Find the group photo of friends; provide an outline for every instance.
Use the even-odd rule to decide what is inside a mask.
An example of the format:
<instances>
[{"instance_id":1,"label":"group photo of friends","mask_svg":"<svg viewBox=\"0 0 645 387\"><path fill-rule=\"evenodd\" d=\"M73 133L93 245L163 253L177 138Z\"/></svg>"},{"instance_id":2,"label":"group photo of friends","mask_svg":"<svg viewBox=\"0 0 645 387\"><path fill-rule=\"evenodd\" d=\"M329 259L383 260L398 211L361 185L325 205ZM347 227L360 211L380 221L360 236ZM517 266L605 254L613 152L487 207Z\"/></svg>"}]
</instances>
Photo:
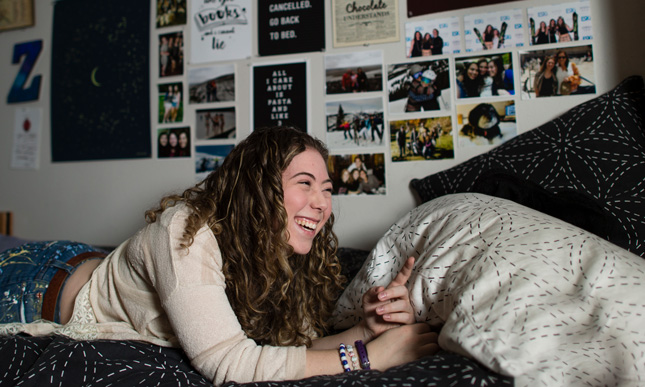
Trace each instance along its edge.
<instances>
[{"instance_id":1,"label":"group photo of friends","mask_svg":"<svg viewBox=\"0 0 645 387\"><path fill-rule=\"evenodd\" d=\"M177 32L159 35L159 77L163 77L183 75L184 71L184 43L183 32Z\"/></svg>"},{"instance_id":2,"label":"group photo of friends","mask_svg":"<svg viewBox=\"0 0 645 387\"><path fill-rule=\"evenodd\" d=\"M162 84L158 85L158 123L168 123L183 122L183 100L182 96L183 84L180 82L174 83Z\"/></svg>"},{"instance_id":3,"label":"group photo of friends","mask_svg":"<svg viewBox=\"0 0 645 387\"><path fill-rule=\"evenodd\" d=\"M569 42L583 40L590 40L592 36L590 10L590 5L588 1L575 2L562 4L535 7L527 9L530 34L530 44L535 45L559 43Z\"/></svg>"},{"instance_id":4,"label":"group photo of friends","mask_svg":"<svg viewBox=\"0 0 645 387\"><path fill-rule=\"evenodd\" d=\"M331 149L378 146L383 144L384 122L382 100L381 98L370 98L366 99L357 99L328 102L326 106L327 127L326 144Z\"/></svg>"},{"instance_id":5,"label":"group photo of friends","mask_svg":"<svg viewBox=\"0 0 645 387\"><path fill-rule=\"evenodd\" d=\"M329 168L329 174L334 188L333 195L386 195L385 168L385 155L382 153L375 154L350 154L329 156L328 164Z\"/></svg>"},{"instance_id":6,"label":"group photo of friends","mask_svg":"<svg viewBox=\"0 0 645 387\"><path fill-rule=\"evenodd\" d=\"M174 128L158 129L158 147L157 152L159 158L191 157L190 127L183 127L179 128Z\"/></svg>"},{"instance_id":7,"label":"group photo of friends","mask_svg":"<svg viewBox=\"0 0 645 387\"><path fill-rule=\"evenodd\" d=\"M390 121L390 140L391 158L393 162L406 161L410 161L448 159L454 158L454 146L453 141L452 118L449 116L439 117Z\"/></svg>"},{"instance_id":8,"label":"group photo of friends","mask_svg":"<svg viewBox=\"0 0 645 387\"><path fill-rule=\"evenodd\" d=\"M369 92L382 91L382 81L383 77L382 64L382 53L379 51L371 51L367 52L357 52L335 55L327 55L325 58L325 80L326 92L328 95L335 94Z\"/></svg>"},{"instance_id":9,"label":"group photo of friends","mask_svg":"<svg viewBox=\"0 0 645 387\"><path fill-rule=\"evenodd\" d=\"M394 64L388 66L388 108L390 113L401 113L446 110L450 110L452 97L449 75L449 61L444 59L419 62Z\"/></svg>"},{"instance_id":10,"label":"group photo of friends","mask_svg":"<svg viewBox=\"0 0 645 387\"><path fill-rule=\"evenodd\" d=\"M187 11L186 0L157 0L156 8L156 27L159 28L186 24Z\"/></svg>"},{"instance_id":11,"label":"group photo of friends","mask_svg":"<svg viewBox=\"0 0 645 387\"><path fill-rule=\"evenodd\" d=\"M466 48L466 52L472 52L486 50L492 50L522 46L524 42L523 13L521 9L511 9L509 10L464 16L464 39Z\"/></svg>"},{"instance_id":12,"label":"group photo of friends","mask_svg":"<svg viewBox=\"0 0 645 387\"><path fill-rule=\"evenodd\" d=\"M461 52L461 40L459 20L456 16L450 18L426 20L414 22L408 22L405 29L406 33L405 38L406 44L405 48L406 52L406 57L409 58L457 53Z\"/></svg>"},{"instance_id":13,"label":"group photo of friends","mask_svg":"<svg viewBox=\"0 0 645 387\"><path fill-rule=\"evenodd\" d=\"M593 53L591 45L558 48L525 52L520 52L522 99L526 99L595 93L595 75L593 61Z\"/></svg>"},{"instance_id":14,"label":"group photo of friends","mask_svg":"<svg viewBox=\"0 0 645 387\"><path fill-rule=\"evenodd\" d=\"M455 59L455 69L457 98L461 99L466 98L482 97L507 96L515 94L513 67L511 53L503 53L499 54L492 54L474 57L460 58Z\"/></svg>"}]
</instances>

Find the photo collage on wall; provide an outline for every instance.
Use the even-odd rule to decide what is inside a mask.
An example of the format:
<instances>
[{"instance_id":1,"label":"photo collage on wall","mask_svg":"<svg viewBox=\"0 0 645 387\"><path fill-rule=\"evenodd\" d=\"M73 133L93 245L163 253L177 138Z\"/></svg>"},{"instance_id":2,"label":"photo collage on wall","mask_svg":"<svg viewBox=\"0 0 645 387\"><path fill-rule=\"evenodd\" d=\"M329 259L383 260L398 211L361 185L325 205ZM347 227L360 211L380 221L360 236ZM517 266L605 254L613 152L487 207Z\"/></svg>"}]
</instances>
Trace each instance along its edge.
<instances>
[{"instance_id":1,"label":"photo collage on wall","mask_svg":"<svg viewBox=\"0 0 645 387\"><path fill-rule=\"evenodd\" d=\"M516 3L510 2L506 10L462 16L461 30L459 18L433 18L429 14L405 24L405 56L409 61L388 65L387 75L389 124L392 162L454 158L454 148L498 145L517 135L516 101L547 97L560 97L596 93L593 60L591 16L589 0L524 8L518 8Z\"/></svg>"},{"instance_id":2,"label":"photo collage on wall","mask_svg":"<svg viewBox=\"0 0 645 387\"><path fill-rule=\"evenodd\" d=\"M454 159L464 148L498 145L518 135L516 108L517 101L595 93L592 23L589 0L521 7L518 2L506 2L489 12L472 12L459 16L424 14L408 19L401 30L405 35L377 36L357 34L345 41L339 41L339 32L354 31L356 20L340 11L349 0L333 0L331 4L333 16L333 50L323 54L325 140L331 154L328 164L336 195L368 194L387 195L386 166L410 161L425 162ZM266 16L257 32L260 57L287 53L324 51L325 32L319 17L324 4L303 3L302 8L294 8L276 0L253 4L248 0L229 0L225 5L229 10L236 9L235 18L216 21L221 3L204 0L157 0L158 58L157 110L155 116L158 158L195 158L195 174L200 179L220 165L221 161L240 138L236 123L236 60L251 58L251 10ZM249 66L251 89L250 110L251 130L260 126L293 124L305 131L324 123L310 122L310 101L311 59L299 59L294 61L253 63ZM398 29L398 1L388 0L380 13L375 11L373 21ZM366 42L375 43L400 41L401 55L384 58L383 50L367 48ZM190 60L184 60L184 43L191 44ZM277 48L273 43L276 39L290 46ZM190 28L191 42L185 40L186 28ZM363 47L359 50L344 49L351 45Z\"/></svg>"}]
</instances>

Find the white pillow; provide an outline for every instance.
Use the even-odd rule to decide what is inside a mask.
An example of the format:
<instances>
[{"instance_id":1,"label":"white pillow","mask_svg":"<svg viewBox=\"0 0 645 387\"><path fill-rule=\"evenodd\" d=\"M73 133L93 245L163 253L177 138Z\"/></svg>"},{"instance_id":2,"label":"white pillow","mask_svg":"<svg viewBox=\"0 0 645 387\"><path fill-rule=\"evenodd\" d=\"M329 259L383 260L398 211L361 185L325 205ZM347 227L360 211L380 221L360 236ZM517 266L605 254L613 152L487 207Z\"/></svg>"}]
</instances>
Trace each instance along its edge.
<instances>
[{"instance_id":1,"label":"white pillow","mask_svg":"<svg viewBox=\"0 0 645 387\"><path fill-rule=\"evenodd\" d=\"M472 193L443 196L419 206L393 225L378 243L355 278L339 299L334 318L335 328L347 328L360 320L361 296L369 287L388 284L399 271L408 256L415 256L417 260L408 287L418 321L425 321L434 326L443 326L439 339L441 348L473 358L494 371L515 377L516 386L589 384L594 385L644 385L645 379L645 260L586 231L508 200Z\"/></svg>"}]
</instances>

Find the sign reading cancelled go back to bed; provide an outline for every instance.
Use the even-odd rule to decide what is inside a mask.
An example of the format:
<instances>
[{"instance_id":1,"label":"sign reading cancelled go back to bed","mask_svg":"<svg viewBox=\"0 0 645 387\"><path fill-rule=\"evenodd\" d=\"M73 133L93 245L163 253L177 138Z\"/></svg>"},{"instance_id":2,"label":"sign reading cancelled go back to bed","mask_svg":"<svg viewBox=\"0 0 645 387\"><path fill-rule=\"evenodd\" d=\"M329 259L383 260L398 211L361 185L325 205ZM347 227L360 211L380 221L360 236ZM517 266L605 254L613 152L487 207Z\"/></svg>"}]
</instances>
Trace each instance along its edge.
<instances>
[{"instance_id":1,"label":"sign reading cancelled go back to bed","mask_svg":"<svg viewBox=\"0 0 645 387\"><path fill-rule=\"evenodd\" d=\"M253 66L253 128L285 125L294 126L306 132L308 124L307 87L307 62L295 62L270 65Z\"/></svg>"},{"instance_id":2,"label":"sign reading cancelled go back to bed","mask_svg":"<svg viewBox=\"0 0 645 387\"><path fill-rule=\"evenodd\" d=\"M325 47L325 38L324 1L314 0L287 1L281 0L264 0L258 2L258 40L259 52L260 56L287 54L305 52L322 51Z\"/></svg>"}]
</instances>

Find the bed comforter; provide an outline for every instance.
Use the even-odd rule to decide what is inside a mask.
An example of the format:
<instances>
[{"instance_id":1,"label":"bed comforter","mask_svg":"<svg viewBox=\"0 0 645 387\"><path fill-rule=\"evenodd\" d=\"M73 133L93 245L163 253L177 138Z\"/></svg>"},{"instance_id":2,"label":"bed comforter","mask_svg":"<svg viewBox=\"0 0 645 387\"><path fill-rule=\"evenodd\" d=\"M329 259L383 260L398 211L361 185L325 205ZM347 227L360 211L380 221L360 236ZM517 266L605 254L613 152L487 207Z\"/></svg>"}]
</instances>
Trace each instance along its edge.
<instances>
[{"instance_id":1,"label":"bed comforter","mask_svg":"<svg viewBox=\"0 0 645 387\"><path fill-rule=\"evenodd\" d=\"M340 298L334 320L337 328L346 328L357 321L361 295L370 287L390 283L409 255L418 258L408 284L417 321L425 321L441 330L438 341L443 349L474 359L494 371L514 377L516 386L565 386L580 385L645 386L645 260L584 230L511 201L480 194L467 193L443 196L419 206L393 225L372 251L355 278Z\"/></svg>"}]
</instances>

